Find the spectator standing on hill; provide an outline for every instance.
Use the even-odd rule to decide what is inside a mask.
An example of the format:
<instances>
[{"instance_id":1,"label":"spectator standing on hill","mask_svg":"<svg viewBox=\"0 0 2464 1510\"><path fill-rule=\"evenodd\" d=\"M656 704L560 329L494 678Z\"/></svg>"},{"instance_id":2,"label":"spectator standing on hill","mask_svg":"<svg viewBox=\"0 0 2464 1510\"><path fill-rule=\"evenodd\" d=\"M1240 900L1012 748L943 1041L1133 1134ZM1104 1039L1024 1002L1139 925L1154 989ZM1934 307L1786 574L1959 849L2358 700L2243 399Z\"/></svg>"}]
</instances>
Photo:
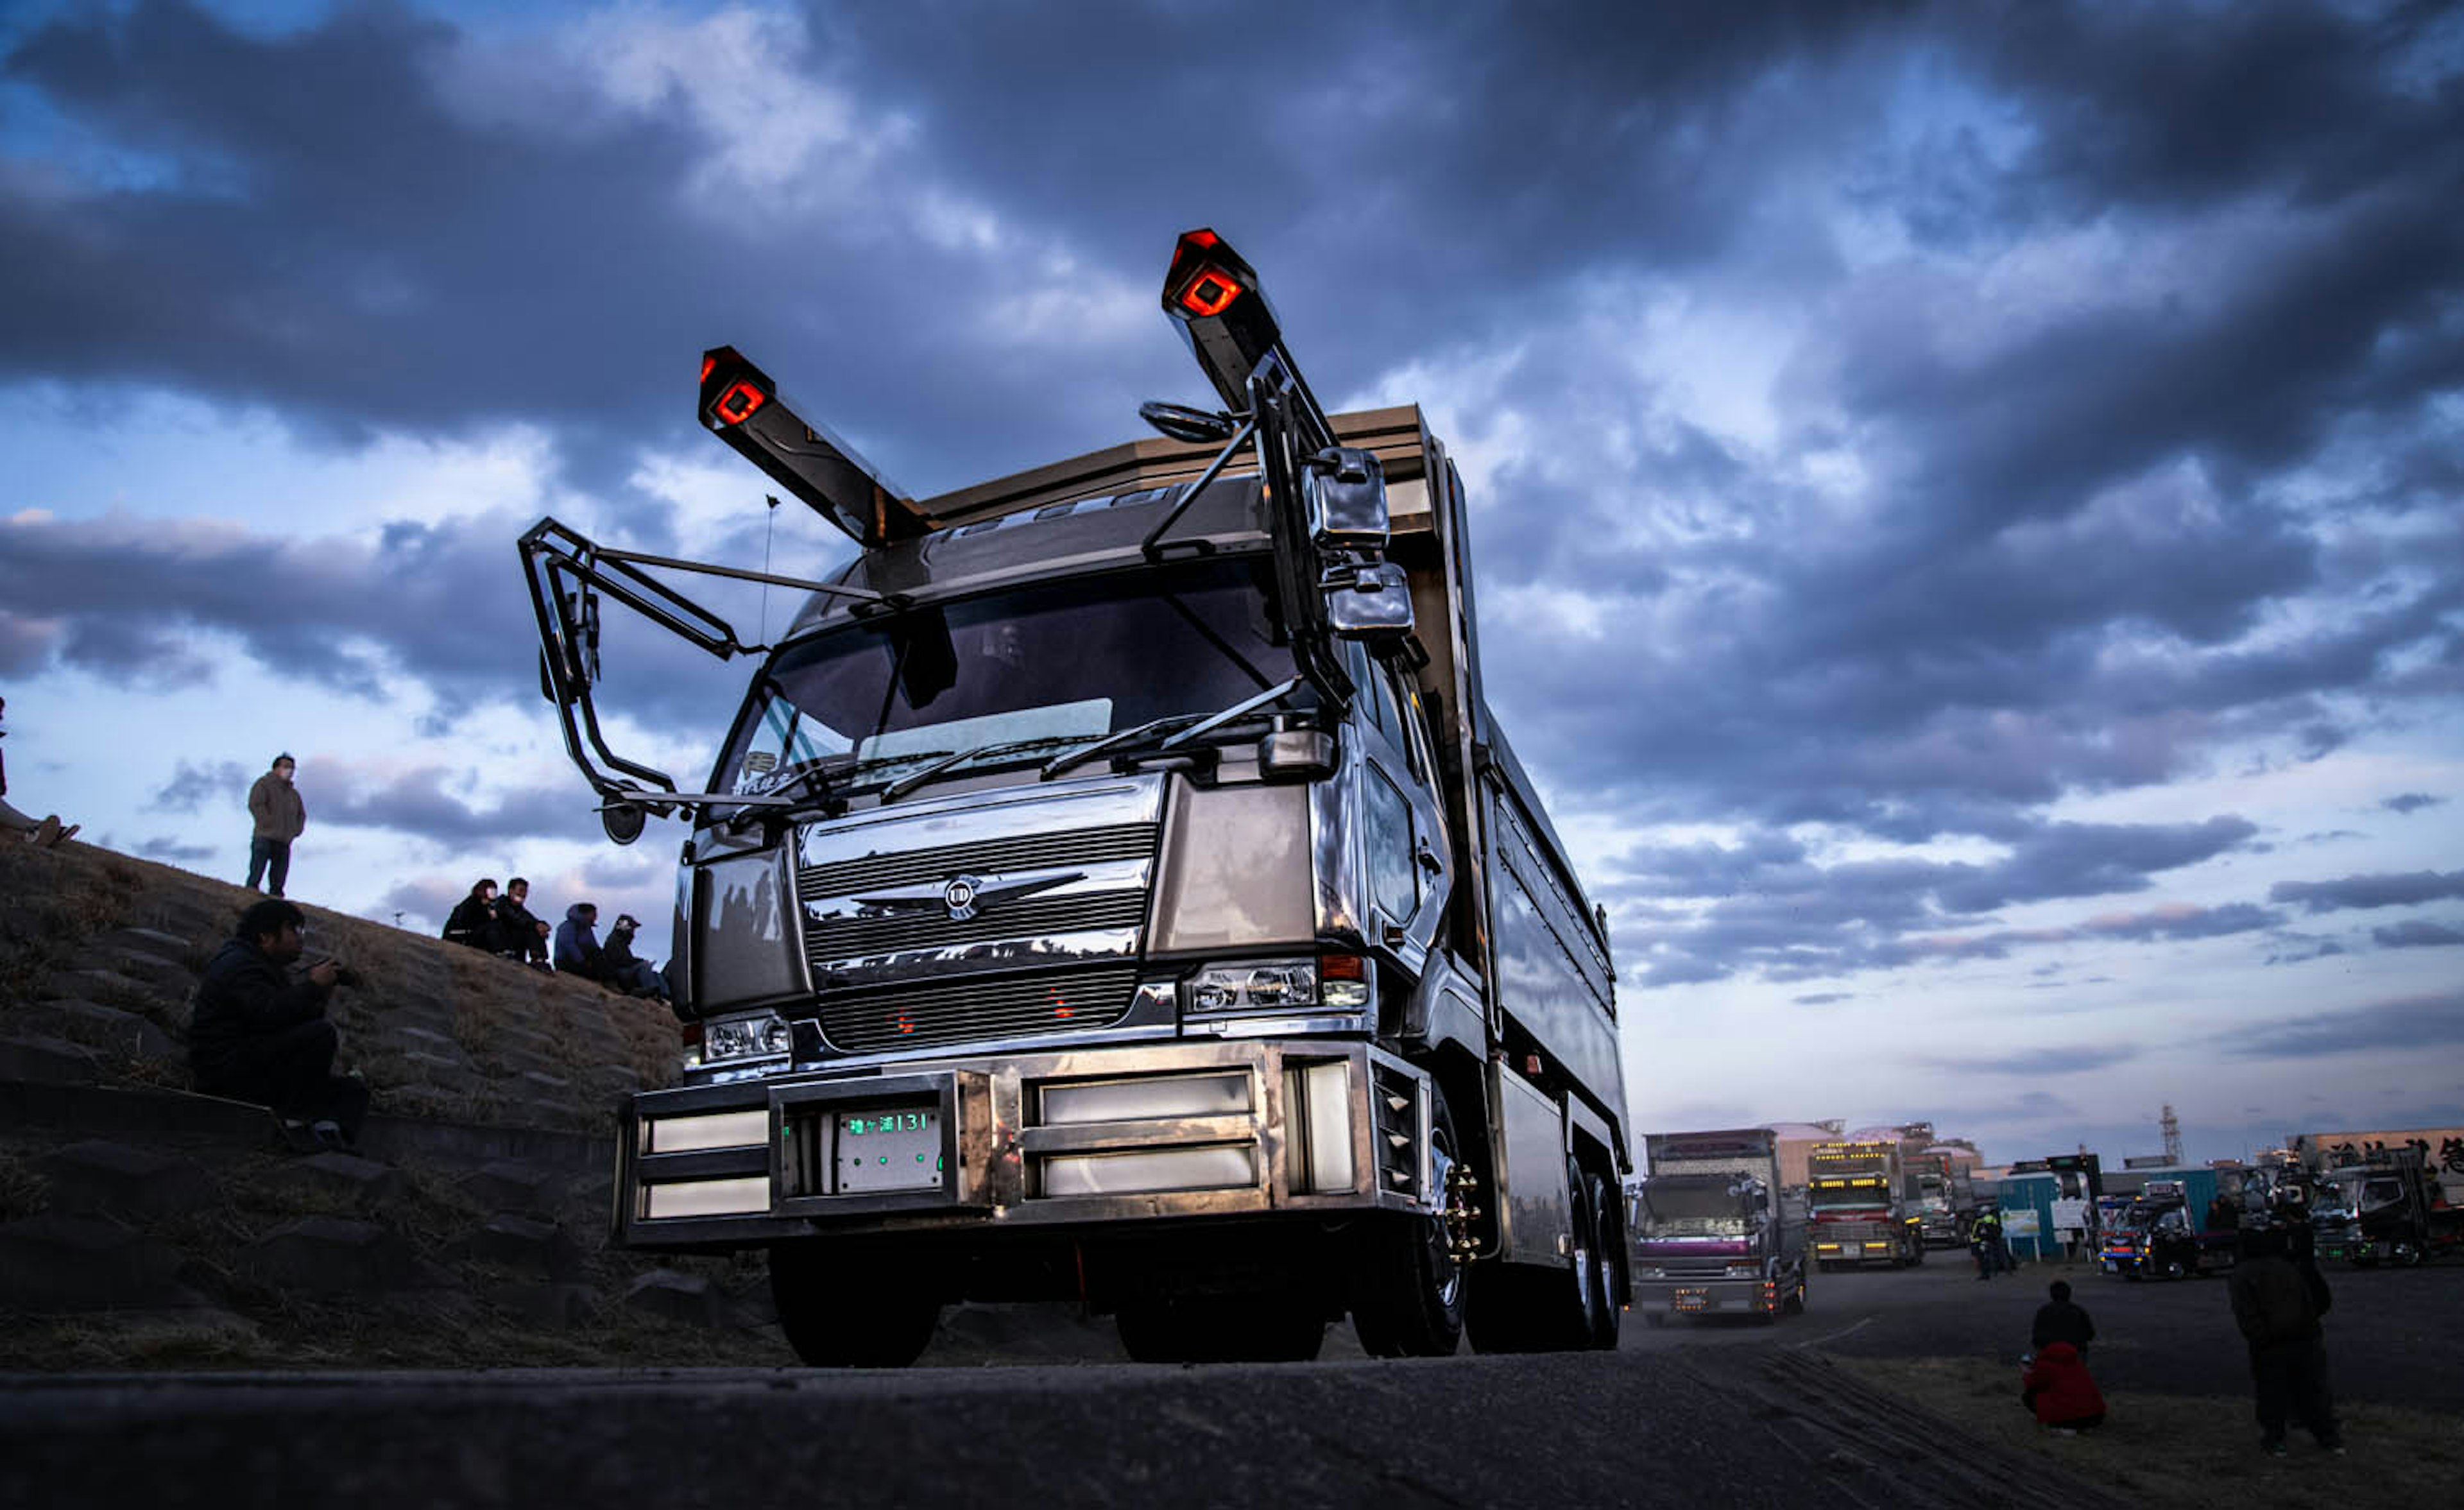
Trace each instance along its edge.
<instances>
[{"instance_id":1,"label":"spectator standing on hill","mask_svg":"<svg viewBox=\"0 0 2464 1510\"><path fill-rule=\"evenodd\" d=\"M2343 1448L2329 1391L2321 1318L2332 1307L2332 1297L2315 1263L2295 1258L2290 1238L2278 1229L2261 1228L2245 1231L2242 1255L2228 1276L2228 1292L2235 1321L2248 1345L2264 1453L2283 1455L2288 1417L2297 1415L2323 1450L2342 1455Z\"/></svg>"},{"instance_id":2,"label":"spectator standing on hill","mask_svg":"<svg viewBox=\"0 0 2464 1510\"><path fill-rule=\"evenodd\" d=\"M497 886L493 878L484 878L473 884L468 895L453 907L441 935L446 940L492 953L497 949L495 909Z\"/></svg>"},{"instance_id":3,"label":"spectator standing on hill","mask_svg":"<svg viewBox=\"0 0 2464 1510\"><path fill-rule=\"evenodd\" d=\"M602 951L603 978L610 985L630 994L655 996L664 1001L668 996L666 981L652 966L634 955L631 945L640 924L627 913L618 918Z\"/></svg>"},{"instance_id":4,"label":"spectator standing on hill","mask_svg":"<svg viewBox=\"0 0 2464 1510\"><path fill-rule=\"evenodd\" d=\"M340 1042L337 1029L325 1016L325 1006L343 970L337 963L325 960L295 978L289 968L303 953L305 918L297 907L280 899L254 903L240 918L237 930L207 966L195 997L189 1053L201 1091L269 1106L291 1127L306 1127L319 1142L338 1146L355 1142L367 1106L367 1091L358 1079L329 1074Z\"/></svg>"},{"instance_id":5,"label":"spectator standing on hill","mask_svg":"<svg viewBox=\"0 0 2464 1510\"><path fill-rule=\"evenodd\" d=\"M2036 1311L2032 1329L2032 1347L2041 1353L2049 1344L2058 1342L2069 1343L2082 1359L2095 1335L2093 1322L2083 1308L2073 1302L2071 1286L2064 1280L2054 1280L2049 1287L2051 1300Z\"/></svg>"},{"instance_id":6,"label":"spectator standing on hill","mask_svg":"<svg viewBox=\"0 0 2464 1510\"><path fill-rule=\"evenodd\" d=\"M268 771L252 786L247 804L253 822L246 886L257 891L261 879L269 880L271 896L277 899L284 897L292 843L305 828L304 801L295 788L296 763L288 752L276 755Z\"/></svg>"},{"instance_id":7,"label":"spectator standing on hill","mask_svg":"<svg viewBox=\"0 0 2464 1510\"><path fill-rule=\"evenodd\" d=\"M594 979L601 976L601 946L597 938L595 925L597 911L594 903L583 901L569 906L563 922L557 926L554 936L553 963L560 972Z\"/></svg>"},{"instance_id":8,"label":"spectator standing on hill","mask_svg":"<svg viewBox=\"0 0 2464 1510\"><path fill-rule=\"evenodd\" d=\"M0 800L0 832L18 836L46 848L54 847L77 833L80 825L63 825L57 814L50 814L38 820L14 809L4 800ZM0 798L4 798L7 790L5 764L0 764ZM0 699L0 712L5 712L5 699ZM0 731L0 738L5 738L5 731Z\"/></svg>"},{"instance_id":9,"label":"spectator standing on hill","mask_svg":"<svg viewBox=\"0 0 2464 1510\"><path fill-rule=\"evenodd\" d=\"M526 960L540 969L548 968L549 925L530 913L525 905L530 887L526 879L517 876L507 882L504 893L494 904L496 926L495 950L507 956Z\"/></svg>"}]
</instances>

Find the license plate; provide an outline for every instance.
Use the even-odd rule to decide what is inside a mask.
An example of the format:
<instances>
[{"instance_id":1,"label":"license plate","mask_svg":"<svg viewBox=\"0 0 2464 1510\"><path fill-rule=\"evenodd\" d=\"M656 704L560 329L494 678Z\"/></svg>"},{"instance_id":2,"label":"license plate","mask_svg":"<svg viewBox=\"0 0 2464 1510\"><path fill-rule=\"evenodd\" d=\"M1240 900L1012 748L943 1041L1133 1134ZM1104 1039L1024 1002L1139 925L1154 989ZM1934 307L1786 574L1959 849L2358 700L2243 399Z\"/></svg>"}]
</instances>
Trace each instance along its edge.
<instances>
[{"instance_id":1,"label":"license plate","mask_svg":"<svg viewBox=\"0 0 2464 1510\"><path fill-rule=\"evenodd\" d=\"M834 1189L841 1194L939 1188L943 1183L941 1124L937 1106L842 1111L834 1114Z\"/></svg>"},{"instance_id":2,"label":"license plate","mask_svg":"<svg viewBox=\"0 0 2464 1510\"><path fill-rule=\"evenodd\" d=\"M1679 1312L1699 1311L1706 1309L1708 1305L1707 1291L1700 1288L1680 1288L1673 1293L1672 1309Z\"/></svg>"}]
</instances>

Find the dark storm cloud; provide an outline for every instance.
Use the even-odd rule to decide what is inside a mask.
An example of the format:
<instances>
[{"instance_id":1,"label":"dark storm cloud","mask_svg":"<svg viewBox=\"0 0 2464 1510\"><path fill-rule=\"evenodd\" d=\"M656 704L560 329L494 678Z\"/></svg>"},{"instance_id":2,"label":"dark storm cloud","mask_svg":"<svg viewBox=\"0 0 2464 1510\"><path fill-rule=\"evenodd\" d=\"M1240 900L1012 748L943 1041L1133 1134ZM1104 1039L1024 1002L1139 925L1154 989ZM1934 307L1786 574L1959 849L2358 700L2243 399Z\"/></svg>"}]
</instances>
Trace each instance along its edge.
<instances>
[{"instance_id":1,"label":"dark storm cloud","mask_svg":"<svg viewBox=\"0 0 2464 1510\"><path fill-rule=\"evenodd\" d=\"M252 772L234 761L208 764L178 761L172 778L146 802L145 811L192 814L209 803L224 806L237 806L253 779Z\"/></svg>"},{"instance_id":2,"label":"dark storm cloud","mask_svg":"<svg viewBox=\"0 0 2464 1510\"><path fill-rule=\"evenodd\" d=\"M2427 920L2409 920L2393 925L2372 928L2372 940L2384 948L2431 947L2464 945L2464 926Z\"/></svg>"},{"instance_id":3,"label":"dark storm cloud","mask_svg":"<svg viewBox=\"0 0 2464 1510\"><path fill-rule=\"evenodd\" d=\"M2442 804L2445 798L2430 794L2414 792L2396 795L2382 800L2380 807L2402 815L2408 815L2415 811Z\"/></svg>"},{"instance_id":4,"label":"dark storm cloud","mask_svg":"<svg viewBox=\"0 0 2464 1510\"><path fill-rule=\"evenodd\" d=\"M2424 1053L2444 1052L2464 1043L2464 994L2452 991L2379 1002L2343 1010L2285 1019L2233 1032L2225 1040L2227 1052L2238 1057L2299 1059L2322 1055L2377 1050L2408 1050Z\"/></svg>"},{"instance_id":5,"label":"dark storm cloud","mask_svg":"<svg viewBox=\"0 0 2464 1510\"><path fill-rule=\"evenodd\" d=\"M2412 873L2355 875L2322 882L2284 881L2270 887L2270 901L2301 905L2308 913L2316 914L2343 909L2364 909L2413 904L2464 897L2464 871L2442 873L2425 871Z\"/></svg>"},{"instance_id":6,"label":"dark storm cloud","mask_svg":"<svg viewBox=\"0 0 2464 1510\"><path fill-rule=\"evenodd\" d=\"M470 774L432 765L396 771L363 763L310 757L299 771L298 784L308 800L313 824L385 829L426 839L471 855L474 877L523 840L566 839L589 842L601 837L592 801L561 766L537 785L519 787L481 802L448 789L471 785Z\"/></svg>"}]
</instances>

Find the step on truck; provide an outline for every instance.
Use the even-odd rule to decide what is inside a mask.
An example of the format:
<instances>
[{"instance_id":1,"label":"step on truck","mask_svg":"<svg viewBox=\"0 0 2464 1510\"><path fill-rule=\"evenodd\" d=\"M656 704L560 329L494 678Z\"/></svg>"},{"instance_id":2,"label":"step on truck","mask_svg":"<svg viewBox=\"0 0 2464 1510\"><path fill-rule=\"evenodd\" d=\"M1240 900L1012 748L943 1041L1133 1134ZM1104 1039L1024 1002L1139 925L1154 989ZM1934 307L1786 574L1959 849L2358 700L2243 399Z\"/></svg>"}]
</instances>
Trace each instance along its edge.
<instances>
[{"instance_id":1,"label":"step on truck","mask_svg":"<svg viewBox=\"0 0 2464 1510\"><path fill-rule=\"evenodd\" d=\"M1807 1296L1805 1225L1801 1209L1782 1194L1776 1135L1767 1128L1650 1135L1644 1137L1646 1172L1631 1201L1628 1227L1633 1235L1633 1309L1652 1326L1663 1326L1670 1316L1747 1315L1766 1323L1804 1311Z\"/></svg>"},{"instance_id":2,"label":"step on truck","mask_svg":"<svg viewBox=\"0 0 2464 1510\"><path fill-rule=\"evenodd\" d=\"M1210 405L1145 404L1151 437L932 498L913 499L788 403L769 375L729 345L703 356L698 415L705 428L861 546L823 581L616 550L544 519L519 544L550 699L612 840L630 842L652 815L686 820L669 980L687 1041L681 1085L634 1096L620 1125L614 1238L646 1253L763 1251L786 1339L814 1365L905 1366L923 1352L948 1302L1066 1299L1115 1317L1127 1351L1142 1360L1307 1359L1346 1313L1372 1354L1428 1354L1614 1346L1630 1280L1619 1182L1629 1169L1609 937L1484 691L1463 484L1417 407L1326 414L1289 353L1253 270L1210 231L1178 240L1161 300L1215 392ZM610 601L753 673L705 790L615 752L598 708L600 612ZM676 584L695 570L808 594L776 644L753 644Z\"/></svg>"},{"instance_id":3,"label":"step on truck","mask_svg":"<svg viewBox=\"0 0 2464 1510\"><path fill-rule=\"evenodd\" d=\"M1817 1265L1825 1270L1876 1266L1898 1268L1924 1262L1920 1214L1912 1210L1905 1192L1901 1145L1893 1141L1874 1140L1821 1143L1810 1149L1808 1187L1812 1250Z\"/></svg>"}]
</instances>

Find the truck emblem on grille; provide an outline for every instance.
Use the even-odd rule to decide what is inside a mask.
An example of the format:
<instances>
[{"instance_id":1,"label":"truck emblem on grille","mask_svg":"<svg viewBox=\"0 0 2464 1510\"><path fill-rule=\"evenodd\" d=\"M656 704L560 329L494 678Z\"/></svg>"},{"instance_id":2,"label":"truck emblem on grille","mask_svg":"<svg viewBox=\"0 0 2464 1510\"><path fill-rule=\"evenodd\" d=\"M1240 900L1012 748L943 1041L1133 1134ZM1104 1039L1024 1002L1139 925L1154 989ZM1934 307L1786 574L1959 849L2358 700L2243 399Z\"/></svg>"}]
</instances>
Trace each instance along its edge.
<instances>
[{"instance_id":1,"label":"truck emblem on grille","mask_svg":"<svg viewBox=\"0 0 2464 1510\"><path fill-rule=\"evenodd\" d=\"M1021 877L960 875L944 881L851 899L864 908L874 912L906 913L942 911L951 922L967 922L1004 902L1083 879L1084 871L1047 871Z\"/></svg>"}]
</instances>

